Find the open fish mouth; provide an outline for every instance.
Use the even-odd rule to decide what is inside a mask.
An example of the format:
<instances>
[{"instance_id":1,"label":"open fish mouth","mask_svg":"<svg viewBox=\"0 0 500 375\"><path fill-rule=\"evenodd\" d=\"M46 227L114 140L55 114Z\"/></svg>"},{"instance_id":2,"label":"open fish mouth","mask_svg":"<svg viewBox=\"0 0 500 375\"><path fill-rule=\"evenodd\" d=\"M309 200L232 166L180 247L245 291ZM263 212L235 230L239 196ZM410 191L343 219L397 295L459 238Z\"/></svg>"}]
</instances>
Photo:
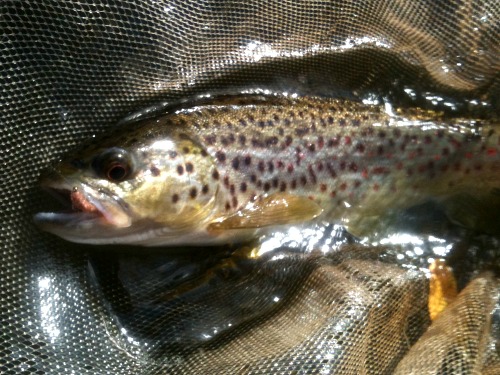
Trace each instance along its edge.
<instances>
[{"instance_id":1,"label":"open fish mouth","mask_svg":"<svg viewBox=\"0 0 500 375\"><path fill-rule=\"evenodd\" d=\"M37 225L43 229L66 238L82 237L91 236L105 237L107 233L102 233L103 230L108 229L127 228L132 224L130 216L121 200L113 198L108 194L85 185L72 186L64 184L60 186L43 186L46 190L67 208L59 212L42 212L38 213L34 216L34 220Z\"/></svg>"}]
</instances>

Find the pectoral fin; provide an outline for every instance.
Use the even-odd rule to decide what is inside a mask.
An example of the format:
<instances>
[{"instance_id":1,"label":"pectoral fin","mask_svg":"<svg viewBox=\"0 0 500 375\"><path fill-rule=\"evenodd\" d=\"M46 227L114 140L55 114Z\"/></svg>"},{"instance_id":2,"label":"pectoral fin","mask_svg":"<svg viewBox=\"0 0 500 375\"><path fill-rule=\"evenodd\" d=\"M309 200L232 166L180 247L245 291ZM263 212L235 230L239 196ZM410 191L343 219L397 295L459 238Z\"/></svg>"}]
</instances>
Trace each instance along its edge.
<instances>
[{"instance_id":1,"label":"pectoral fin","mask_svg":"<svg viewBox=\"0 0 500 375\"><path fill-rule=\"evenodd\" d=\"M233 214L219 221L211 223L208 229L214 231L237 229L249 229L290 224L308 221L316 217L321 214L322 210L315 202L305 197L282 193L275 194L253 203Z\"/></svg>"}]
</instances>

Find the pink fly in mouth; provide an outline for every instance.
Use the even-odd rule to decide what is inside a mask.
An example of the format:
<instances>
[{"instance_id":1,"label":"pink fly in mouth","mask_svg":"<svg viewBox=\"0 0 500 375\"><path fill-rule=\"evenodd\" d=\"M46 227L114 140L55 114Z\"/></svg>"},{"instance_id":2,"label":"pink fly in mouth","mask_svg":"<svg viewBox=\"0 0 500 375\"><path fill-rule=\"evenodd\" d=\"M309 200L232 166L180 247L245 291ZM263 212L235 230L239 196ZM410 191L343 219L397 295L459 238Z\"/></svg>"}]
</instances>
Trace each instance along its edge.
<instances>
[{"instance_id":1,"label":"pink fly in mouth","mask_svg":"<svg viewBox=\"0 0 500 375\"><path fill-rule=\"evenodd\" d=\"M101 212L96 208L96 206L89 202L89 201L82 192L79 191L75 189L72 189L74 190L70 193L70 197L72 208L74 211L78 211L90 213L97 213Z\"/></svg>"}]
</instances>

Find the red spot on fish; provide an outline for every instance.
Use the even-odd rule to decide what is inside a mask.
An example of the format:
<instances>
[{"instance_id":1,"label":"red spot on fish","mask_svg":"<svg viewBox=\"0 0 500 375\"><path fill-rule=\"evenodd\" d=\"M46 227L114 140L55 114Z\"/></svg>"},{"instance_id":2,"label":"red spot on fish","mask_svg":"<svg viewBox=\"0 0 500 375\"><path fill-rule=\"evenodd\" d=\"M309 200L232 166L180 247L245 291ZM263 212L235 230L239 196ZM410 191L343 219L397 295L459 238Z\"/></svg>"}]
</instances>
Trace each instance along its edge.
<instances>
[{"instance_id":1,"label":"red spot on fish","mask_svg":"<svg viewBox=\"0 0 500 375\"><path fill-rule=\"evenodd\" d=\"M320 184L320 190L321 192L325 192L327 188L326 184Z\"/></svg>"},{"instance_id":2,"label":"red spot on fish","mask_svg":"<svg viewBox=\"0 0 500 375\"><path fill-rule=\"evenodd\" d=\"M350 136L345 136L344 139L345 144L347 145L351 145L352 141Z\"/></svg>"},{"instance_id":3,"label":"red spot on fish","mask_svg":"<svg viewBox=\"0 0 500 375\"><path fill-rule=\"evenodd\" d=\"M332 191L330 194L331 199L332 198L335 198L336 196L336 191Z\"/></svg>"},{"instance_id":4,"label":"red spot on fish","mask_svg":"<svg viewBox=\"0 0 500 375\"><path fill-rule=\"evenodd\" d=\"M366 168L362 170L361 174L363 178L367 179L368 177L368 171Z\"/></svg>"},{"instance_id":5,"label":"red spot on fish","mask_svg":"<svg viewBox=\"0 0 500 375\"><path fill-rule=\"evenodd\" d=\"M290 163L287 167L288 174L289 173L293 173L294 169L294 166L291 164Z\"/></svg>"},{"instance_id":6,"label":"red spot on fish","mask_svg":"<svg viewBox=\"0 0 500 375\"><path fill-rule=\"evenodd\" d=\"M465 156L467 159L471 159L473 158L473 154L471 152L467 152L465 155Z\"/></svg>"},{"instance_id":7,"label":"red spot on fish","mask_svg":"<svg viewBox=\"0 0 500 375\"><path fill-rule=\"evenodd\" d=\"M376 183L373 185L373 190L375 191L379 191L380 187L380 185Z\"/></svg>"},{"instance_id":8,"label":"red spot on fish","mask_svg":"<svg viewBox=\"0 0 500 375\"><path fill-rule=\"evenodd\" d=\"M346 183L342 183L339 187L341 191L345 191L347 189L347 185Z\"/></svg>"},{"instance_id":9,"label":"red spot on fish","mask_svg":"<svg viewBox=\"0 0 500 375\"><path fill-rule=\"evenodd\" d=\"M379 175L383 174L387 174L389 173L389 169L385 167L381 166L377 166L379 167L375 167L372 169L372 173L375 174Z\"/></svg>"},{"instance_id":10,"label":"red spot on fish","mask_svg":"<svg viewBox=\"0 0 500 375\"><path fill-rule=\"evenodd\" d=\"M497 155L497 149L493 148L489 148L488 150L487 148L487 155L489 156L493 156Z\"/></svg>"},{"instance_id":11,"label":"red spot on fish","mask_svg":"<svg viewBox=\"0 0 500 375\"><path fill-rule=\"evenodd\" d=\"M321 135L318 139L318 148L321 149L324 147L324 139Z\"/></svg>"}]
</instances>

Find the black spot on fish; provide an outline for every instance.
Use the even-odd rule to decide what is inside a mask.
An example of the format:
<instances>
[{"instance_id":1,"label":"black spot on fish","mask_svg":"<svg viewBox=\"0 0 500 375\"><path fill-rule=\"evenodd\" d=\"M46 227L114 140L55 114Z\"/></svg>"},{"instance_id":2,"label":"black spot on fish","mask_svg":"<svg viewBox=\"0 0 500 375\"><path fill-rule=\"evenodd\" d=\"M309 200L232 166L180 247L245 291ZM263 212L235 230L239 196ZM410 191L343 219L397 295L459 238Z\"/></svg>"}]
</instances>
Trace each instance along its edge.
<instances>
[{"instance_id":1,"label":"black spot on fish","mask_svg":"<svg viewBox=\"0 0 500 375\"><path fill-rule=\"evenodd\" d=\"M202 188L202 192L203 194L207 194L209 190L209 187L206 183Z\"/></svg>"},{"instance_id":2,"label":"black spot on fish","mask_svg":"<svg viewBox=\"0 0 500 375\"><path fill-rule=\"evenodd\" d=\"M305 127L300 127L302 128L297 128L295 129L295 133L297 136L301 137L309 133L309 128Z\"/></svg>"},{"instance_id":3,"label":"black spot on fish","mask_svg":"<svg viewBox=\"0 0 500 375\"><path fill-rule=\"evenodd\" d=\"M159 176L161 172L160 171L156 166L152 165L150 168L150 170L151 174L155 177Z\"/></svg>"},{"instance_id":4,"label":"black spot on fish","mask_svg":"<svg viewBox=\"0 0 500 375\"><path fill-rule=\"evenodd\" d=\"M225 162L226 158L226 154L222 151L217 151L215 155L216 157L221 163Z\"/></svg>"},{"instance_id":5,"label":"black spot on fish","mask_svg":"<svg viewBox=\"0 0 500 375\"><path fill-rule=\"evenodd\" d=\"M247 186L246 182L242 182L240 185L240 191L244 193L245 192L247 191Z\"/></svg>"},{"instance_id":6,"label":"black spot on fish","mask_svg":"<svg viewBox=\"0 0 500 375\"><path fill-rule=\"evenodd\" d=\"M246 138L245 135L241 135L243 134L239 135L239 141L240 145L245 146L246 142Z\"/></svg>"},{"instance_id":7,"label":"black spot on fish","mask_svg":"<svg viewBox=\"0 0 500 375\"><path fill-rule=\"evenodd\" d=\"M232 161L232 165L233 169L238 170L239 168L240 162L238 157L235 157Z\"/></svg>"},{"instance_id":8,"label":"black spot on fish","mask_svg":"<svg viewBox=\"0 0 500 375\"><path fill-rule=\"evenodd\" d=\"M363 153L365 151L365 147L364 144L360 143L357 143L355 147L357 152Z\"/></svg>"},{"instance_id":9,"label":"black spot on fish","mask_svg":"<svg viewBox=\"0 0 500 375\"><path fill-rule=\"evenodd\" d=\"M244 164L247 166L249 166L251 163L251 156L247 156L249 155L245 156L244 160Z\"/></svg>"},{"instance_id":10,"label":"black spot on fish","mask_svg":"<svg viewBox=\"0 0 500 375\"><path fill-rule=\"evenodd\" d=\"M173 194L172 197L172 203L174 203L174 204L178 202L179 200L179 195L177 194Z\"/></svg>"},{"instance_id":11,"label":"black spot on fish","mask_svg":"<svg viewBox=\"0 0 500 375\"><path fill-rule=\"evenodd\" d=\"M307 184L307 177L304 175L303 174L300 178L300 181L303 187L304 186Z\"/></svg>"},{"instance_id":12,"label":"black spot on fish","mask_svg":"<svg viewBox=\"0 0 500 375\"><path fill-rule=\"evenodd\" d=\"M177 167L177 171L179 175L182 175L184 173L184 169L183 166L179 165Z\"/></svg>"},{"instance_id":13,"label":"black spot on fish","mask_svg":"<svg viewBox=\"0 0 500 375\"><path fill-rule=\"evenodd\" d=\"M191 189L189 193L191 199L192 199L196 198L197 194L197 190L196 187L195 187L191 188Z\"/></svg>"},{"instance_id":14,"label":"black spot on fish","mask_svg":"<svg viewBox=\"0 0 500 375\"><path fill-rule=\"evenodd\" d=\"M278 137L274 136L272 137L270 137L266 139L266 145L268 146L275 145L277 144L279 140L278 141Z\"/></svg>"},{"instance_id":15,"label":"black spot on fish","mask_svg":"<svg viewBox=\"0 0 500 375\"><path fill-rule=\"evenodd\" d=\"M216 170L215 169L212 173L212 177L214 180L218 180L219 178L219 172Z\"/></svg>"},{"instance_id":16,"label":"black spot on fish","mask_svg":"<svg viewBox=\"0 0 500 375\"><path fill-rule=\"evenodd\" d=\"M269 191L271 186L269 182L265 182L267 183L264 183L264 187L263 187L265 192L268 192Z\"/></svg>"},{"instance_id":17,"label":"black spot on fish","mask_svg":"<svg viewBox=\"0 0 500 375\"><path fill-rule=\"evenodd\" d=\"M188 173L192 173L194 169L193 164L189 162L187 164L186 162L185 168L186 166L186 170Z\"/></svg>"}]
</instances>

